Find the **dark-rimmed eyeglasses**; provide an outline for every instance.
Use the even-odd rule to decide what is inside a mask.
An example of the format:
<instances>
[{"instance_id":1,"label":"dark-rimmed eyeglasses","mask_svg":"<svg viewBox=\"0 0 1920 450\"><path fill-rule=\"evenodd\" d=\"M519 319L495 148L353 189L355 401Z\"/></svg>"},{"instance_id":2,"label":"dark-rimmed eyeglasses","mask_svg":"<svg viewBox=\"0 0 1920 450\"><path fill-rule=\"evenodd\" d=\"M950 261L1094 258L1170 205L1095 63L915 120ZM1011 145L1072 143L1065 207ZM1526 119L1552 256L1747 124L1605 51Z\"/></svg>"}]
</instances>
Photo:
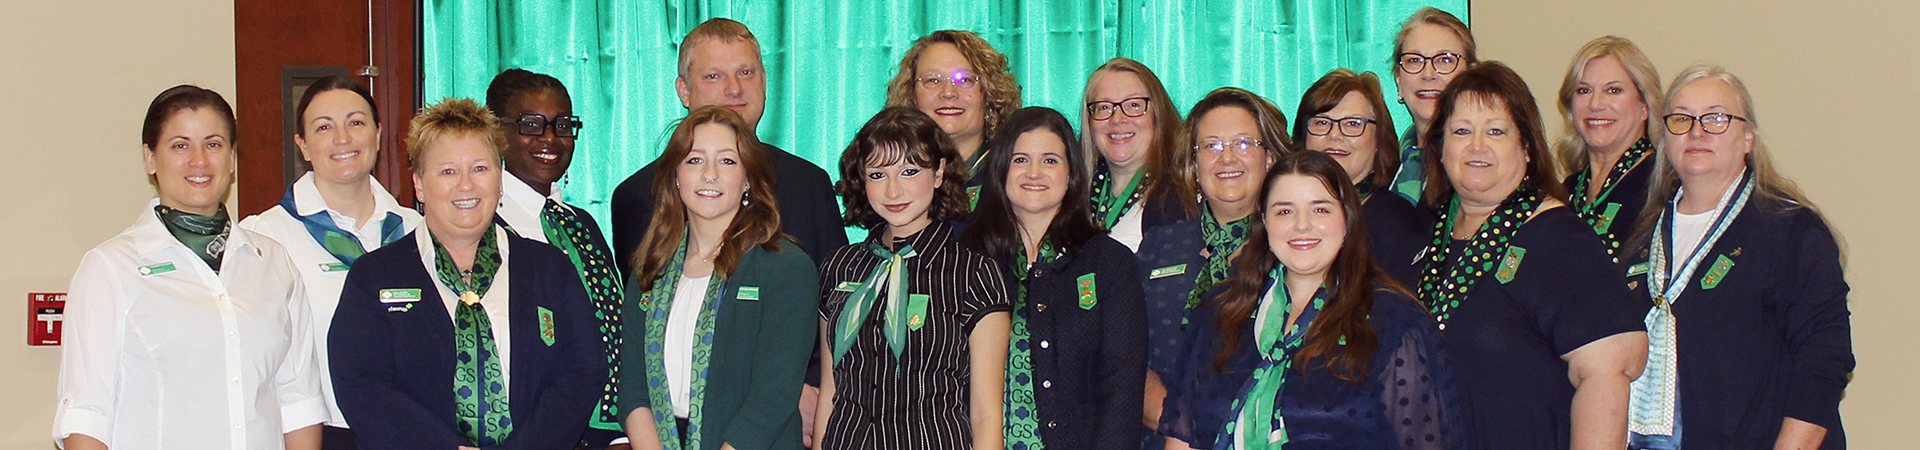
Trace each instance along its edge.
<instances>
[{"instance_id":1,"label":"dark-rimmed eyeglasses","mask_svg":"<svg viewBox=\"0 0 1920 450\"><path fill-rule=\"evenodd\" d=\"M1315 136L1326 136L1333 132L1335 128L1339 128L1340 134L1347 137L1360 137L1364 135L1368 125L1376 123L1376 120L1359 117L1349 117L1336 119L1323 115L1316 115L1308 118L1306 130L1308 134Z\"/></svg>"},{"instance_id":2,"label":"dark-rimmed eyeglasses","mask_svg":"<svg viewBox=\"0 0 1920 450\"><path fill-rule=\"evenodd\" d=\"M554 136L562 138L578 138L578 131L583 127L583 123L578 115L566 115L549 120L546 116L536 113L525 113L520 115L516 122L518 134L529 136L542 136L548 128L552 128Z\"/></svg>"},{"instance_id":3,"label":"dark-rimmed eyeglasses","mask_svg":"<svg viewBox=\"0 0 1920 450\"><path fill-rule=\"evenodd\" d=\"M1141 117L1145 115L1151 99L1147 97L1133 97L1116 102L1096 101L1087 103L1086 106L1091 119L1098 121L1103 121L1111 119L1116 111L1124 114L1128 117Z\"/></svg>"},{"instance_id":4,"label":"dark-rimmed eyeglasses","mask_svg":"<svg viewBox=\"0 0 1920 450\"><path fill-rule=\"evenodd\" d=\"M975 74L962 70L957 70L950 74L926 74L915 79L915 83L921 88L930 91L938 91L949 85L965 90L971 90L977 87L979 82Z\"/></svg>"},{"instance_id":5,"label":"dark-rimmed eyeglasses","mask_svg":"<svg viewBox=\"0 0 1920 450\"><path fill-rule=\"evenodd\" d=\"M1260 140L1256 139L1243 137L1233 140L1226 141L1214 140L1204 141L1199 143L1194 146L1194 151L1204 151L1215 155L1223 153L1230 149L1234 150L1237 154L1244 155L1251 154L1253 149L1260 148L1264 148Z\"/></svg>"},{"instance_id":6,"label":"dark-rimmed eyeglasses","mask_svg":"<svg viewBox=\"0 0 1920 450\"><path fill-rule=\"evenodd\" d=\"M1701 130L1709 134L1719 135L1727 132L1733 120L1748 121L1745 117L1724 113L1705 113L1697 116L1679 113L1674 113L1663 116L1668 133L1675 135L1685 135L1693 130L1695 123L1699 123Z\"/></svg>"},{"instance_id":7,"label":"dark-rimmed eyeglasses","mask_svg":"<svg viewBox=\"0 0 1920 450\"><path fill-rule=\"evenodd\" d=\"M1399 55L1397 62L1399 69L1408 74L1420 74L1431 63L1435 74L1440 75L1450 74L1459 69L1463 57L1457 53L1445 52L1429 56L1411 52L1406 52Z\"/></svg>"}]
</instances>

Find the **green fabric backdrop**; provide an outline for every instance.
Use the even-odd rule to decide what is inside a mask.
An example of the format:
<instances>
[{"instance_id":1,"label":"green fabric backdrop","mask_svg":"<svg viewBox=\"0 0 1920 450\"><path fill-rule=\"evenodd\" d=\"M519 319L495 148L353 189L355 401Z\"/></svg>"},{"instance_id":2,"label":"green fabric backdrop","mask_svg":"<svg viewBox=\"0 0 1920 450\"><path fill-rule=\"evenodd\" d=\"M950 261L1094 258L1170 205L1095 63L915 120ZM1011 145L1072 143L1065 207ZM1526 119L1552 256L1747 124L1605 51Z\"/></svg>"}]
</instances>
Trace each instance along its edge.
<instances>
[{"instance_id":1,"label":"green fabric backdrop","mask_svg":"<svg viewBox=\"0 0 1920 450\"><path fill-rule=\"evenodd\" d=\"M1086 75L1107 59L1120 55L1144 62L1161 77L1182 114L1214 87L1238 86L1269 97L1291 117L1301 94L1322 74L1339 67L1379 73L1393 94L1389 52L1400 22L1422 6L1435 6L1466 19L1468 0L1269 0L1243 1L1111 0L1049 1L985 0L543 0L422 0L422 98L429 104L450 96L484 100L485 87L497 72L516 67L554 76L569 86L576 113L587 122L562 192L568 202L588 209L606 227L611 193L620 182L660 155L673 121L685 115L673 88L678 45L687 31L710 17L727 17L748 25L760 40L767 68L768 104L759 137L831 170L839 153L864 121L884 106L886 82L913 41L931 30L958 29L976 31L1005 55L1022 86L1025 105L1053 107L1076 121ZM1410 123L1401 108L1395 108L1395 123Z\"/></svg>"}]
</instances>

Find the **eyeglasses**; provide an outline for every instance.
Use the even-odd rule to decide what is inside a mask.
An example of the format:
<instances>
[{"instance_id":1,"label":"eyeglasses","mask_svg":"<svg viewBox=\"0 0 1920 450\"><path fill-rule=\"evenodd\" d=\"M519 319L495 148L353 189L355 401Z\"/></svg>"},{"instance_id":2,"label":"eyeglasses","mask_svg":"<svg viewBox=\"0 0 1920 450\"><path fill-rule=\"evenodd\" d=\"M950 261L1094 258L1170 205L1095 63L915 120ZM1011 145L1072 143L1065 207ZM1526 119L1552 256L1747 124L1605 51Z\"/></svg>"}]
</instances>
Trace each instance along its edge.
<instances>
[{"instance_id":1,"label":"eyeglasses","mask_svg":"<svg viewBox=\"0 0 1920 450\"><path fill-rule=\"evenodd\" d=\"M933 91L940 90L950 84L962 90L971 90L978 86L978 80L972 73L962 70L956 70L951 75L928 74L918 77L915 81L922 89Z\"/></svg>"},{"instance_id":2,"label":"eyeglasses","mask_svg":"<svg viewBox=\"0 0 1920 450\"><path fill-rule=\"evenodd\" d=\"M534 113L525 113L520 115L516 122L518 134L529 136L542 136L547 128L552 128L554 136L562 138L578 138L578 132L584 125L579 116L575 115L561 116L550 120L542 114Z\"/></svg>"},{"instance_id":3,"label":"eyeglasses","mask_svg":"<svg viewBox=\"0 0 1920 450\"><path fill-rule=\"evenodd\" d=\"M1439 54L1430 56L1422 55L1418 53L1406 52L1399 55L1397 65L1404 72L1410 74L1420 74L1431 61L1435 74L1440 75L1450 74L1458 69L1463 58L1458 54L1451 52L1443 52Z\"/></svg>"},{"instance_id":4,"label":"eyeglasses","mask_svg":"<svg viewBox=\"0 0 1920 450\"><path fill-rule=\"evenodd\" d=\"M1376 122L1375 120L1359 117L1351 117L1336 119L1323 115L1316 115L1308 118L1306 130L1308 134L1315 136L1327 136L1338 126L1341 135L1348 137L1359 137L1364 135L1367 126Z\"/></svg>"},{"instance_id":5,"label":"eyeglasses","mask_svg":"<svg viewBox=\"0 0 1920 450\"><path fill-rule=\"evenodd\" d=\"M1674 113L1663 116L1668 132L1673 135L1684 135L1692 131L1696 122L1700 124L1701 130L1709 134L1719 135L1728 131L1732 120L1750 121L1744 117L1723 113L1709 113L1696 116L1679 113Z\"/></svg>"},{"instance_id":6,"label":"eyeglasses","mask_svg":"<svg viewBox=\"0 0 1920 450\"><path fill-rule=\"evenodd\" d=\"M1141 117L1145 115L1150 101L1149 97L1134 97L1115 102L1098 101L1086 103L1086 106L1092 120L1103 121L1111 119L1117 110L1129 117Z\"/></svg>"},{"instance_id":7,"label":"eyeglasses","mask_svg":"<svg viewBox=\"0 0 1920 450\"><path fill-rule=\"evenodd\" d=\"M1194 151L1206 150L1212 154L1218 155L1230 149L1241 155L1248 155L1256 148L1264 148L1262 143L1258 139L1246 138L1242 137L1231 141L1224 141L1214 140L1202 142L1194 146Z\"/></svg>"}]
</instances>

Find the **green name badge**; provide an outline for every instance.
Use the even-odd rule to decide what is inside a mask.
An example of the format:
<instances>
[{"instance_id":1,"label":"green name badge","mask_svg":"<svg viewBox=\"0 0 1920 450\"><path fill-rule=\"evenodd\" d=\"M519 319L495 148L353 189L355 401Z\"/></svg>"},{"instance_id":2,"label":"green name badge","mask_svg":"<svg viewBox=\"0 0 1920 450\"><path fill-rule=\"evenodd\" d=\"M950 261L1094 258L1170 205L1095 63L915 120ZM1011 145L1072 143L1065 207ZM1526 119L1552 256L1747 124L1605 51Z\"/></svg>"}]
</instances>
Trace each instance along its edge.
<instances>
[{"instance_id":1,"label":"green name badge","mask_svg":"<svg viewBox=\"0 0 1920 450\"><path fill-rule=\"evenodd\" d=\"M756 301L760 300L759 293L759 288L755 286L743 286L738 289L737 298L738 300L747 301Z\"/></svg>"},{"instance_id":2,"label":"green name badge","mask_svg":"<svg viewBox=\"0 0 1920 450\"><path fill-rule=\"evenodd\" d=\"M1649 269L1649 264L1644 262L1630 266L1626 274L1629 277L1643 275L1647 273Z\"/></svg>"},{"instance_id":3,"label":"green name badge","mask_svg":"<svg viewBox=\"0 0 1920 450\"><path fill-rule=\"evenodd\" d=\"M378 294L381 303L410 303L419 301L422 297L422 293L421 289L407 288L402 289L381 289Z\"/></svg>"},{"instance_id":4,"label":"green name badge","mask_svg":"<svg viewBox=\"0 0 1920 450\"><path fill-rule=\"evenodd\" d=\"M350 266L343 263L336 262L332 263L323 263L319 264L321 271L329 273L334 272L342 272L350 270Z\"/></svg>"},{"instance_id":5,"label":"green name badge","mask_svg":"<svg viewBox=\"0 0 1920 450\"><path fill-rule=\"evenodd\" d=\"M862 282L844 281L838 284L834 289L834 291L851 293L858 289L861 286Z\"/></svg>"},{"instance_id":6,"label":"green name badge","mask_svg":"<svg viewBox=\"0 0 1920 450\"><path fill-rule=\"evenodd\" d=\"M1091 310L1097 303L1097 296L1096 289L1095 274L1090 273L1077 278L1078 304L1083 310Z\"/></svg>"},{"instance_id":7,"label":"green name badge","mask_svg":"<svg viewBox=\"0 0 1920 450\"><path fill-rule=\"evenodd\" d=\"M1509 245L1508 249L1505 255L1502 259L1495 275L1497 281L1503 284L1507 284L1513 280L1524 256L1526 251L1525 249L1516 245Z\"/></svg>"},{"instance_id":8,"label":"green name badge","mask_svg":"<svg viewBox=\"0 0 1920 450\"><path fill-rule=\"evenodd\" d=\"M1733 261L1725 255L1719 255L1711 268L1701 279L1701 285L1702 289L1714 289L1723 280L1734 265Z\"/></svg>"},{"instance_id":9,"label":"green name badge","mask_svg":"<svg viewBox=\"0 0 1920 450\"><path fill-rule=\"evenodd\" d=\"M1183 274L1186 272L1187 264L1180 264L1176 265L1157 268L1152 270L1149 275L1149 279L1158 279Z\"/></svg>"},{"instance_id":10,"label":"green name badge","mask_svg":"<svg viewBox=\"0 0 1920 450\"><path fill-rule=\"evenodd\" d=\"M540 328L540 337L545 344L550 347L554 345L556 340L554 313L550 310L544 307L537 307L537 311Z\"/></svg>"},{"instance_id":11,"label":"green name badge","mask_svg":"<svg viewBox=\"0 0 1920 450\"><path fill-rule=\"evenodd\" d=\"M138 273L143 276L148 276L166 273L176 270L176 266L171 262L162 263L145 266L138 268Z\"/></svg>"},{"instance_id":12,"label":"green name badge","mask_svg":"<svg viewBox=\"0 0 1920 450\"><path fill-rule=\"evenodd\" d=\"M908 304L908 316L907 323L910 330L917 331L923 327L928 319L928 312L930 296L926 294L910 294Z\"/></svg>"}]
</instances>

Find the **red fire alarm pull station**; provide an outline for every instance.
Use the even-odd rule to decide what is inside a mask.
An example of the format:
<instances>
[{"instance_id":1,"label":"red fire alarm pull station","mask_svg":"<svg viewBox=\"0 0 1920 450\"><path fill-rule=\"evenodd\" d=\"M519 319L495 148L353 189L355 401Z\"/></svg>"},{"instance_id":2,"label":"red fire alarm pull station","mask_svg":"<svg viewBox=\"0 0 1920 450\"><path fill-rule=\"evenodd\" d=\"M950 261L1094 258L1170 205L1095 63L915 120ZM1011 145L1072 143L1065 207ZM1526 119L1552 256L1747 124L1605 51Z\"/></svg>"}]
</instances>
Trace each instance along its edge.
<instances>
[{"instance_id":1,"label":"red fire alarm pull station","mask_svg":"<svg viewBox=\"0 0 1920 450\"><path fill-rule=\"evenodd\" d=\"M56 346L61 344L64 308L66 293L29 293L28 312L28 318L30 322L28 328L28 345L37 346Z\"/></svg>"}]
</instances>

